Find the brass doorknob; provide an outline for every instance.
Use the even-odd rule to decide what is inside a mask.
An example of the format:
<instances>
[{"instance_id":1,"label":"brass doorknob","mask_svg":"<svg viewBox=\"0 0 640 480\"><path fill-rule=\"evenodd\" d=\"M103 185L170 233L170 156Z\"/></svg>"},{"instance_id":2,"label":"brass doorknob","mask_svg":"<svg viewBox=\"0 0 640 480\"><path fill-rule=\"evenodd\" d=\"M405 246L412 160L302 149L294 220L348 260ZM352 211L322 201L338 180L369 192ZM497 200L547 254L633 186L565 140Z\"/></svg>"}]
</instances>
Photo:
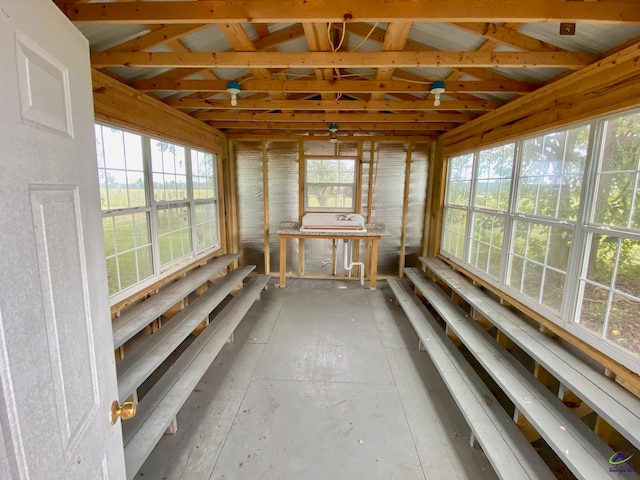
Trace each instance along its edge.
<instances>
[{"instance_id":1,"label":"brass doorknob","mask_svg":"<svg viewBox=\"0 0 640 480\"><path fill-rule=\"evenodd\" d=\"M136 413L137 405L133 402L124 402L121 406L117 400L112 403L110 417L111 424L115 424L119 416L123 421L134 417Z\"/></svg>"}]
</instances>

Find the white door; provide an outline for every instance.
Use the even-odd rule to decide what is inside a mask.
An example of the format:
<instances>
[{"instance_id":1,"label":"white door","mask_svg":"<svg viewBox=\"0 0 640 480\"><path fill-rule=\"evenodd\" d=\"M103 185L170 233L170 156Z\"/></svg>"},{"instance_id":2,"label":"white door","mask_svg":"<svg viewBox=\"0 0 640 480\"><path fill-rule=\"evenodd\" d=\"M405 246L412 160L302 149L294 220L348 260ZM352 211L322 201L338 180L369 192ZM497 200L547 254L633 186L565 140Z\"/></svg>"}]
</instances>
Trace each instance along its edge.
<instances>
[{"instance_id":1,"label":"white door","mask_svg":"<svg viewBox=\"0 0 640 480\"><path fill-rule=\"evenodd\" d=\"M66 480L125 479L120 422L112 426L109 420L110 405L117 393L104 256L95 151L92 93L87 41L50 0L0 0L0 436L0 474L2 478L40 480L62 479Z\"/></svg>"}]
</instances>

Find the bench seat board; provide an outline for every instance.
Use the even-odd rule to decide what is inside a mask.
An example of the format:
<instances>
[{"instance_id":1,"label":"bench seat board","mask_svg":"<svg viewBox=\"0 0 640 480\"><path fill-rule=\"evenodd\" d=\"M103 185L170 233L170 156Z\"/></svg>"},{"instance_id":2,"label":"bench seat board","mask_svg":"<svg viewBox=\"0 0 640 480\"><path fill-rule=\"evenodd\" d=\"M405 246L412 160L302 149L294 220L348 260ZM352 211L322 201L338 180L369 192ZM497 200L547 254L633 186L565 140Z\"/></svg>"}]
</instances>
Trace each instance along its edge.
<instances>
[{"instance_id":1,"label":"bench seat board","mask_svg":"<svg viewBox=\"0 0 640 480\"><path fill-rule=\"evenodd\" d=\"M445 321L494 380L543 437L560 458L578 478L586 479L617 478L615 473L609 472L609 459L614 452L580 419L540 382L502 346L473 320L469 319L462 308L454 304L448 296L418 269L408 268L404 273Z\"/></svg>"},{"instance_id":2,"label":"bench seat board","mask_svg":"<svg viewBox=\"0 0 640 480\"><path fill-rule=\"evenodd\" d=\"M555 477L506 412L500 405L487 387L417 297L406 281L397 279L386 280L426 349L479 443L499 477L503 479L554 479Z\"/></svg>"},{"instance_id":3,"label":"bench seat board","mask_svg":"<svg viewBox=\"0 0 640 480\"><path fill-rule=\"evenodd\" d=\"M220 279L211 287L199 297L190 302L188 306L171 319L167 324L148 338L137 348L117 364L118 389L120 402L124 402L138 387L180 344L230 293L248 275L254 270L255 266L251 265L236 269Z\"/></svg>"},{"instance_id":4,"label":"bench seat board","mask_svg":"<svg viewBox=\"0 0 640 480\"><path fill-rule=\"evenodd\" d=\"M269 277L265 275L257 275L249 279L245 285L183 353L143 398L139 404L139 413L132 419L123 425L123 434L126 471L129 479L133 478L191 393L251 306L269 281Z\"/></svg>"},{"instance_id":5,"label":"bench seat board","mask_svg":"<svg viewBox=\"0 0 640 480\"><path fill-rule=\"evenodd\" d=\"M488 296L439 259L419 257L423 264L508 337L595 411L636 447L640 449L640 399L564 348L554 340L525 322L514 313Z\"/></svg>"},{"instance_id":6,"label":"bench seat board","mask_svg":"<svg viewBox=\"0 0 640 480\"><path fill-rule=\"evenodd\" d=\"M154 320L201 285L222 271L230 264L238 258L240 254L226 254L216 258L209 263L193 271L161 290L162 295L155 295L126 310L121 316L113 320L113 332L114 350L121 346Z\"/></svg>"}]
</instances>

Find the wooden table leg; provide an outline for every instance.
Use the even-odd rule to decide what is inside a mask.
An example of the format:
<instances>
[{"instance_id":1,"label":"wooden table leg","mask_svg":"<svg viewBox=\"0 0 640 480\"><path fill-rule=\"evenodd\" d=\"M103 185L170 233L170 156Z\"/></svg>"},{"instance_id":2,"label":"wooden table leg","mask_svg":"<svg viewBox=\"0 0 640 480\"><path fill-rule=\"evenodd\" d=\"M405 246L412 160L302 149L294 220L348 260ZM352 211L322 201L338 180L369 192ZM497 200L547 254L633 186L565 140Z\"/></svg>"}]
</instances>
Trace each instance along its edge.
<instances>
[{"instance_id":1,"label":"wooden table leg","mask_svg":"<svg viewBox=\"0 0 640 480\"><path fill-rule=\"evenodd\" d=\"M280 237L280 257L279 276L280 288L284 288L286 279L286 237Z\"/></svg>"},{"instance_id":2,"label":"wooden table leg","mask_svg":"<svg viewBox=\"0 0 640 480\"><path fill-rule=\"evenodd\" d=\"M377 274L378 249L378 240L373 238L372 243L370 266L370 290L376 290Z\"/></svg>"},{"instance_id":3,"label":"wooden table leg","mask_svg":"<svg viewBox=\"0 0 640 480\"><path fill-rule=\"evenodd\" d=\"M337 257L337 239L333 238L335 239L332 239L332 276L335 276L337 273L337 267L336 263Z\"/></svg>"},{"instance_id":4,"label":"wooden table leg","mask_svg":"<svg viewBox=\"0 0 640 480\"><path fill-rule=\"evenodd\" d=\"M304 274L305 269L304 260L304 239L299 237L298 241L299 245L298 260L298 274L301 278Z\"/></svg>"}]
</instances>

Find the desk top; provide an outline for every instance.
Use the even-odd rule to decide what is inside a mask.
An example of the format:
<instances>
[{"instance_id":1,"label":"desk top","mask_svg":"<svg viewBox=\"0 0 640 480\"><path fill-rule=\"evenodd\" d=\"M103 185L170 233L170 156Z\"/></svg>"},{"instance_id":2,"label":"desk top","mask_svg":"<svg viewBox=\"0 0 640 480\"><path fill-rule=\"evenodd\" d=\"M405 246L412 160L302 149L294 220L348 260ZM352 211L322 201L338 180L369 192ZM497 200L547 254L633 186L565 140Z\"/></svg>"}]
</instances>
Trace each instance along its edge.
<instances>
[{"instance_id":1,"label":"desk top","mask_svg":"<svg viewBox=\"0 0 640 480\"><path fill-rule=\"evenodd\" d=\"M357 230L346 232L329 232L325 231L309 232L300 231L301 223L299 222L284 221L279 223L279 228L276 233L279 235L287 235L301 237L325 237L329 238L352 237L380 237L385 234L385 225L381 223L377 223L365 224L366 232L358 231Z\"/></svg>"}]
</instances>

